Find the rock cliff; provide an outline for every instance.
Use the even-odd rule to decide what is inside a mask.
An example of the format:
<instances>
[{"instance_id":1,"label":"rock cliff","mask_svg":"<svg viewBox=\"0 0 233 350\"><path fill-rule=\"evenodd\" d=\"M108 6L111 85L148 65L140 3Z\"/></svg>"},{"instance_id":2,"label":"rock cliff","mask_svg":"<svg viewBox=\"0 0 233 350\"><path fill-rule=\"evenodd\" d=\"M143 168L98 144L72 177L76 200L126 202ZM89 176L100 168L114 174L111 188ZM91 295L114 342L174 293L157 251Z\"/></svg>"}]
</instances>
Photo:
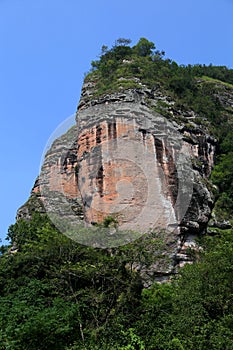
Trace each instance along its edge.
<instances>
[{"instance_id":1,"label":"rock cliff","mask_svg":"<svg viewBox=\"0 0 233 350\"><path fill-rule=\"evenodd\" d=\"M117 223L118 230L133 230L143 234L150 231L166 232L166 243L169 248L170 261L161 273L170 272L178 265L188 261L187 248L196 247L195 238L205 232L213 204L213 197L208 179L214 163L216 140L208 134L207 129L200 128L195 122L195 114L191 111L178 111L173 108L174 103L169 97L163 96L159 90L152 91L144 86L139 89L131 89L106 95L97 99L91 98L94 87L93 82L84 83L76 118L76 125L55 141L46 155L40 176L35 183L30 199L18 212L18 218L30 216L32 208L69 221L76 225L83 222L88 226L95 226L111 216ZM160 101L166 102L170 116L169 120L155 110ZM128 243L127 238L123 243ZM97 242L97 247L102 245ZM56 224L60 227L57 219Z\"/></svg>"},{"instance_id":2,"label":"rock cliff","mask_svg":"<svg viewBox=\"0 0 233 350\"><path fill-rule=\"evenodd\" d=\"M146 285L155 278L176 272L178 267L191 262L190 250L199 251L195 239L206 232L214 204L214 187L209 180L214 165L218 147L216 127L225 119L225 126L231 120L233 93L232 85L202 75L206 68L201 66L185 69L170 60L162 60L163 54L158 51L152 52L150 43L144 40L134 47L116 46L102 55L99 61L93 61L94 70L85 78L76 115L76 124L63 135L54 141L45 156L40 175L36 181L28 202L18 210L17 218L30 218L33 211L39 211L47 214L58 230L80 243L100 248L111 249L129 243L137 245L139 237L143 243L145 249L150 252L150 263L144 264L135 260L134 268L140 271ZM215 133L211 121L215 126ZM224 137L228 134L223 132Z\"/></svg>"}]
</instances>

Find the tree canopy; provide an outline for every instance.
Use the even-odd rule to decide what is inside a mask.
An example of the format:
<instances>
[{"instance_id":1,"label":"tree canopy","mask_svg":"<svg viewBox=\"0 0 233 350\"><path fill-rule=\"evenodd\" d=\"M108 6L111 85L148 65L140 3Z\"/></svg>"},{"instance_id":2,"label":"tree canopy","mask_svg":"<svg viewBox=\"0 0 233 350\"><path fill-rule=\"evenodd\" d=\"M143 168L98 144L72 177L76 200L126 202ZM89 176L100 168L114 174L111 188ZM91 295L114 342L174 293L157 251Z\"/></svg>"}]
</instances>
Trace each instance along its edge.
<instances>
[{"instance_id":1,"label":"tree canopy","mask_svg":"<svg viewBox=\"0 0 233 350\"><path fill-rule=\"evenodd\" d=\"M218 236L205 238L202 242L204 251L197 256L197 261L192 265L188 265L181 270L180 274L169 283L161 284L155 283L148 289L143 287L141 278L137 271L129 268L138 256L142 256L146 248L139 242L111 251L81 246L59 233L44 215L35 213L30 223L22 220L10 228L10 239L17 238L20 243L18 251L14 253L5 253L0 258L0 350L52 349L76 350L89 349L142 349L151 349L165 350L169 349L202 350L233 350L232 332L233 320L233 287L232 283L233 263L233 235L231 230L223 232Z\"/></svg>"}]
</instances>

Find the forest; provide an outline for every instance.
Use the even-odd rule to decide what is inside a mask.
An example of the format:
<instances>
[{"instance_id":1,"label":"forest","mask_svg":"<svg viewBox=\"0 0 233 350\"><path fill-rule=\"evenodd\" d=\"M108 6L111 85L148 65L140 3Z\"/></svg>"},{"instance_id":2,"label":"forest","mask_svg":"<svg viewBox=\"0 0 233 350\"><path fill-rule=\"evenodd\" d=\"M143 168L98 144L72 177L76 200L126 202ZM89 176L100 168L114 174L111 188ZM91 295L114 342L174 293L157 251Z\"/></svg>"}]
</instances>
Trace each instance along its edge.
<instances>
[{"instance_id":1,"label":"forest","mask_svg":"<svg viewBox=\"0 0 233 350\"><path fill-rule=\"evenodd\" d=\"M0 288L1 292L0 303L0 349L20 350L25 349L64 349L68 350L89 349L141 349L156 349L160 350L175 349L203 349L229 350L233 349L233 286L232 282L233 266L233 233L231 229L222 231L218 235L202 237L201 242L203 249L195 258L195 262L184 267L169 283L159 284L155 282L150 288L144 288L138 272L127 267L140 255L140 259L150 259L143 249L143 241L139 241L111 250L96 249L80 245L58 232L45 216L35 212L31 221L20 220L9 228L9 239L17 243L18 251L13 254L7 253L7 247L2 247L2 255L0 261Z\"/></svg>"},{"instance_id":2,"label":"forest","mask_svg":"<svg viewBox=\"0 0 233 350\"><path fill-rule=\"evenodd\" d=\"M134 242L117 248L101 249L84 246L75 242L59 232L45 214L34 212L30 220L21 219L9 227L7 238L10 244L1 246L0 265L0 350L82 350L86 349L103 350L233 350L233 230L219 228L208 234L200 236L197 243L203 248L197 252L190 252L193 256L193 264L187 264L166 283L153 283L149 288L145 288L140 274L132 267L135 259L149 265L152 258L145 248L145 241L143 237ZM152 89L159 89L174 100L177 108L193 110L197 113L200 126L206 127L218 140L216 164L212 172L210 180L215 187L215 206L213 211L217 220L233 223L233 109L223 107L218 97L219 90L233 91L233 70L223 66L203 65L180 65L165 56L165 52L157 50L155 44L142 37L134 47L129 39L119 38L110 50L104 45L98 59L94 61L85 81L96 80L95 97L124 89L140 89L140 83ZM159 106L158 111L168 117L165 106Z\"/></svg>"}]
</instances>

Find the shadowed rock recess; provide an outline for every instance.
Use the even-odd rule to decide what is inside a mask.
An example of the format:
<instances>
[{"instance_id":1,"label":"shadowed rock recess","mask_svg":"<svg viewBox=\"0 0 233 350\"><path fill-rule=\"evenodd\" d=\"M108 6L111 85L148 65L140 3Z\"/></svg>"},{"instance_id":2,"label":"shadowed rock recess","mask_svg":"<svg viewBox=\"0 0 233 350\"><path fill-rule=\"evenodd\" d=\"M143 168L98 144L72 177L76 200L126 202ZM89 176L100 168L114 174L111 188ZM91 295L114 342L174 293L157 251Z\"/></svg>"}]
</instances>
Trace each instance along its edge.
<instances>
[{"instance_id":1,"label":"shadowed rock recess","mask_svg":"<svg viewBox=\"0 0 233 350\"><path fill-rule=\"evenodd\" d=\"M176 272L177 268L192 260L189 253L190 249L199 250L195 241L198 236L205 233L214 203L213 188L208 179L214 164L217 141L208 131L207 127L201 127L195 122L197 115L191 110L176 109L171 97L165 95L158 89L150 89L142 83L140 88L127 89L95 97L95 80L86 79L83 86L76 116L76 124L62 136L55 140L46 154L40 175L36 181L28 201L18 210L17 218L30 218L33 211L52 213L78 225L97 228L107 218L112 217L117 223L117 228L111 227L110 235L119 230L127 230L139 232L143 239L149 235L153 236L153 240L163 240L162 248L158 251L158 247L154 248L150 240L147 247L151 251L152 261L148 266L135 262L134 268L140 271L147 286L154 279L161 280ZM162 101L166 107L166 117L157 111L157 107ZM108 245L95 244L98 247L109 248ZM126 240L122 243L130 243L132 239ZM130 244L138 244L136 240Z\"/></svg>"}]
</instances>

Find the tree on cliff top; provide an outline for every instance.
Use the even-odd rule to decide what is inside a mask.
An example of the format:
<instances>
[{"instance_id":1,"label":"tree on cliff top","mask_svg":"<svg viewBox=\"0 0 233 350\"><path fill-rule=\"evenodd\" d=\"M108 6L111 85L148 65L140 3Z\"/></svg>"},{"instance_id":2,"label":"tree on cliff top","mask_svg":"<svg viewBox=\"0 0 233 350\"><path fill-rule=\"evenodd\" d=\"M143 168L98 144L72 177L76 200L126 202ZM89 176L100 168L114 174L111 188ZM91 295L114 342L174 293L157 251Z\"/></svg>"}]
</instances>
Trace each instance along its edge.
<instances>
[{"instance_id":1,"label":"tree on cliff top","mask_svg":"<svg viewBox=\"0 0 233 350\"><path fill-rule=\"evenodd\" d=\"M136 55L144 57L148 56L152 56L155 49L156 48L154 43L149 41L148 40L144 38L140 38L139 42L132 48L133 51Z\"/></svg>"}]
</instances>

